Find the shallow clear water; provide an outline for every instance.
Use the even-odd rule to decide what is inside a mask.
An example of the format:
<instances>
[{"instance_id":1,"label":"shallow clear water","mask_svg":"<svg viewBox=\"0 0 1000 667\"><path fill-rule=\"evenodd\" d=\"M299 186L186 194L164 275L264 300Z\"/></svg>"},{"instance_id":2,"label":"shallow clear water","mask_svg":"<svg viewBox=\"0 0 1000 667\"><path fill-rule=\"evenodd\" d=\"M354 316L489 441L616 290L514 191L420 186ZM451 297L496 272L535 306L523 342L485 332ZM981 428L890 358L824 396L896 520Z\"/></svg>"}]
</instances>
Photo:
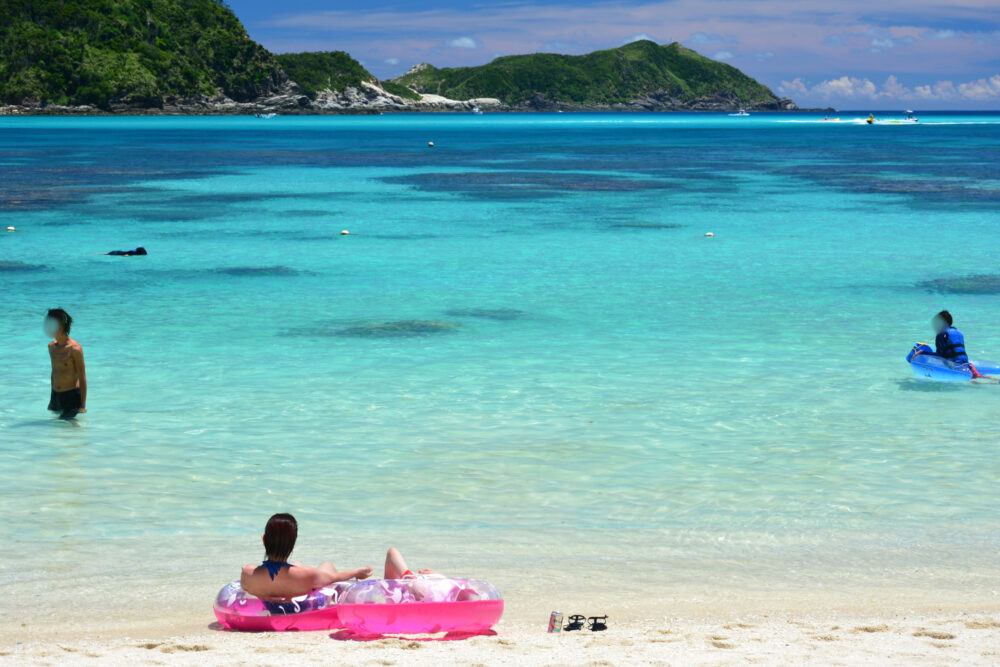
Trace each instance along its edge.
<instances>
[{"instance_id":1,"label":"shallow clear water","mask_svg":"<svg viewBox=\"0 0 1000 667\"><path fill-rule=\"evenodd\" d=\"M0 234L0 476L0 586L14 586L13 557L53 558L124 558L152 581L181 553L212 543L214 561L256 558L256 534L273 511L292 511L303 521L303 537L373 553L389 540L447 559L451 539L463 565L481 558L501 569L533 555L575 577L576 554L632 562L666 560L683 580L685 564L730 585L762 586L828 574L857 578L932 566L973 587L997 587L992 569L1000 543L999 386L933 385L913 380L903 357L913 341L929 339L932 313L949 307L976 358L1000 360L999 293L957 293L922 282L1000 272L995 244L1000 225L1000 115L935 115L912 127L821 123L812 115L542 114L534 115L227 118L0 118L0 224L20 231ZM91 413L68 425L47 414L48 365L41 315L54 305L67 308L86 353ZM140 244L148 257L110 257L94 254Z\"/></svg>"}]
</instances>

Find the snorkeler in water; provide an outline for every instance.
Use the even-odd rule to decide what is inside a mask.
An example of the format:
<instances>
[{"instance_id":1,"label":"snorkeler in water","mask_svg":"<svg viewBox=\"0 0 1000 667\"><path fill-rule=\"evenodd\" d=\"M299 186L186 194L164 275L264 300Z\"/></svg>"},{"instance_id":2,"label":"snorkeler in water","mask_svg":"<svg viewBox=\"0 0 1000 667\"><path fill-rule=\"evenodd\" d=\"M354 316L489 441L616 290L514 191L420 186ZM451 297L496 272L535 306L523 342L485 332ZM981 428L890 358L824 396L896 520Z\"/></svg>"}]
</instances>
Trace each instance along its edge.
<instances>
[{"instance_id":1,"label":"snorkeler in water","mask_svg":"<svg viewBox=\"0 0 1000 667\"><path fill-rule=\"evenodd\" d=\"M106 253L107 255L114 256L123 256L127 257L132 256L143 256L148 254L145 248L140 246L132 250L116 250Z\"/></svg>"},{"instance_id":2,"label":"snorkeler in water","mask_svg":"<svg viewBox=\"0 0 1000 667\"><path fill-rule=\"evenodd\" d=\"M51 395L48 410L60 413L59 418L65 420L72 420L80 413L86 413L87 383L83 352L81 344L69 337L73 318L62 308L48 310L44 323L44 332L53 339L48 345L52 368L51 375Z\"/></svg>"}]
</instances>

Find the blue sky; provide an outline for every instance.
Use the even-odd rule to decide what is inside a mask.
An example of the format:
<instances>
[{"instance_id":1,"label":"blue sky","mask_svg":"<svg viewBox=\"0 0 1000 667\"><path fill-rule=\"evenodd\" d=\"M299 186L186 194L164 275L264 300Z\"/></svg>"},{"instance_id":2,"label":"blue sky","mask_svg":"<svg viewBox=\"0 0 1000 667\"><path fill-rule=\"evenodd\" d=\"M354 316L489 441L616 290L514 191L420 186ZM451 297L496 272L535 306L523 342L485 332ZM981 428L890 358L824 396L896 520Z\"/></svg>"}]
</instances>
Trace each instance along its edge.
<instances>
[{"instance_id":1,"label":"blue sky","mask_svg":"<svg viewBox=\"0 0 1000 667\"><path fill-rule=\"evenodd\" d=\"M482 64L499 55L544 51L579 54L645 37L661 43L678 41L708 56L728 62L804 106L835 106L839 108L1000 109L1000 0L958 0L950 4L920 0L830 0L678 0L626 2L549 0L541 2L460 2L453 0L348 0L334 3L321 0L228 0L252 37L273 51L346 50L379 78L392 78L420 61L442 66Z\"/></svg>"}]
</instances>

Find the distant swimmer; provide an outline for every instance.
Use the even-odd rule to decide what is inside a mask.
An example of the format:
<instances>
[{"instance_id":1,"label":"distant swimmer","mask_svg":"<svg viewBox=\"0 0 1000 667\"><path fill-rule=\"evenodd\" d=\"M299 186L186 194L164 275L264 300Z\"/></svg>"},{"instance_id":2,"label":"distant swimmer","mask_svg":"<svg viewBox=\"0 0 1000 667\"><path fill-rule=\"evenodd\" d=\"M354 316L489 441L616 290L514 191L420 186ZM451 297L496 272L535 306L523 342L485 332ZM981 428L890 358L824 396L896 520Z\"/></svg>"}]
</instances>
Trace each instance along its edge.
<instances>
[{"instance_id":1,"label":"distant swimmer","mask_svg":"<svg viewBox=\"0 0 1000 667\"><path fill-rule=\"evenodd\" d=\"M138 247L132 250L116 250L106 253L107 255L114 256L143 256L148 254L144 247Z\"/></svg>"},{"instance_id":2,"label":"distant swimmer","mask_svg":"<svg viewBox=\"0 0 1000 667\"><path fill-rule=\"evenodd\" d=\"M72 321L71 316L62 308L48 310L44 323L44 331L52 340L48 345L52 368L51 375L51 395L48 410L59 413L59 419L73 420L78 413L86 413L87 384L83 352L80 344L69 337Z\"/></svg>"}]
</instances>

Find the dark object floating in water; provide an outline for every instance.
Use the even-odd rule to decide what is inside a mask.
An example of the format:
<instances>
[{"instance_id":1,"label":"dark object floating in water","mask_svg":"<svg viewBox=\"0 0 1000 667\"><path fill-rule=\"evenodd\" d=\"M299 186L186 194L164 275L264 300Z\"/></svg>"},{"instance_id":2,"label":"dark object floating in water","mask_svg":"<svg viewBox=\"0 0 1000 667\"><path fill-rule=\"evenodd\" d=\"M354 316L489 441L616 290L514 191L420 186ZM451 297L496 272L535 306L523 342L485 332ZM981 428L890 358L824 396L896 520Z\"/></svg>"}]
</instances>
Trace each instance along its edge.
<instances>
[{"instance_id":1,"label":"dark object floating in water","mask_svg":"<svg viewBox=\"0 0 1000 667\"><path fill-rule=\"evenodd\" d=\"M265 266L261 267L241 267L223 268L217 269L217 272L234 276L294 276L299 275L299 271L285 266Z\"/></svg>"},{"instance_id":2,"label":"dark object floating in water","mask_svg":"<svg viewBox=\"0 0 1000 667\"><path fill-rule=\"evenodd\" d=\"M459 325L455 323L435 321L405 320L403 321L380 322L349 327L335 332L338 336L373 338L411 337L453 332Z\"/></svg>"},{"instance_id":3,"label":"dark object floating in water","mask_svg":"<svg viewBox=\"0 0 1000 667\"><path fill-rule=\"evenodd\" d=\"M685 225L670 223L644 222L621 222L612 224L611 226L617 228L644 229L678 229L684 227Z\"/></svg>"},{"instance_id":4,"label":"dark object floating in water","mask_svg":"<svg viewBox=\"0 0 1000 667\"><path fill-rule=\"evenodd\" d=\"M1000 294L1000 274L980 274L956 278L945 278L921 282L917 286L932 292L956 294Z\"/></svg>"},{"instance_id":5,"label":"dark object floating in water","mask_svg":"<svg viewBox=\"0 0 1000 667\"><path fill-rule=\"evenodd\" d=\"M48 270L49 266L38 264L29 264L18 261L8 261L0 260L0 272L30 272Z\"/></svg>"},{"instance_id":6,"label":"dark object floating in water","mask_svg":"<svg viewBox=\"0 0 1000 667\"><path fill-rule=\"evenodd\" d=\"M471 317L503 321L518 319L524 316L524 311L516 309L501 308L493 309L471 308L453 309L446 311L447 315L453 317Z\"/></svg>"}]
</instances>

